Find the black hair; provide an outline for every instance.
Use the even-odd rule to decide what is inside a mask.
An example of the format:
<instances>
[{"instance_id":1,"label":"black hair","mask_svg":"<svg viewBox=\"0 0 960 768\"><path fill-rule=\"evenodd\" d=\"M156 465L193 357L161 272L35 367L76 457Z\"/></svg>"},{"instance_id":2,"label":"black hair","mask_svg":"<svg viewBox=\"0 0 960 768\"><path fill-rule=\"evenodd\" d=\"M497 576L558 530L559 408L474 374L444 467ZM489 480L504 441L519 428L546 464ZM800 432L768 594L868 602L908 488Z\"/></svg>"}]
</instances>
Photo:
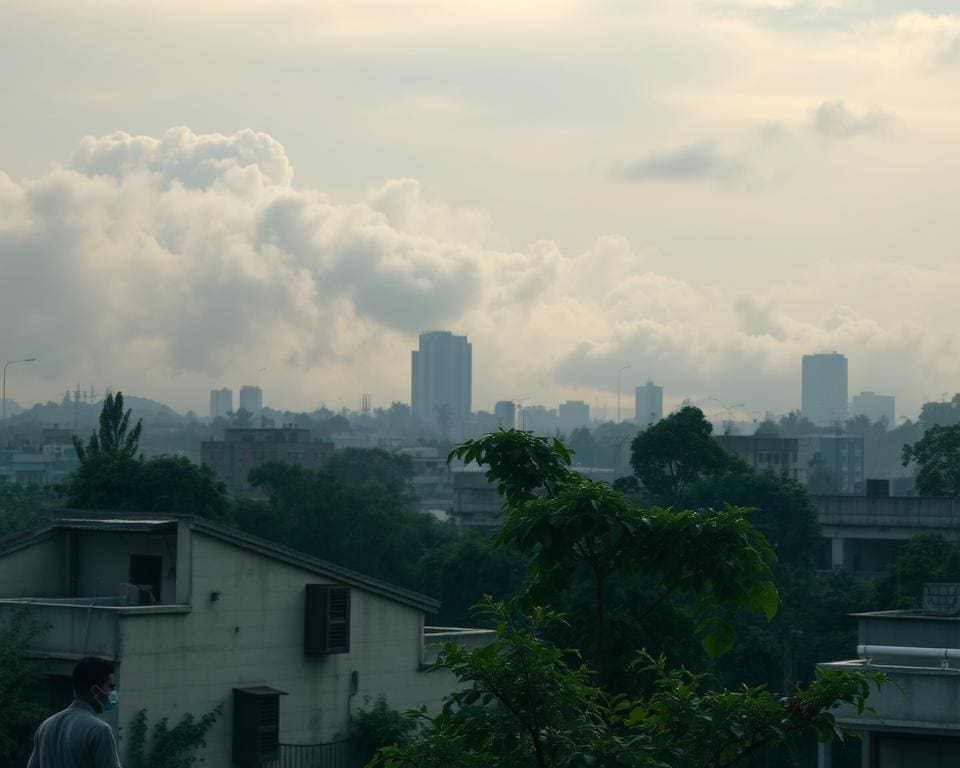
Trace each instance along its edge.
<instances>
[{"instance_id":1,"label":"black hair","mask_svg":"<svg viewBox=\"0 0 960 768\"><path fill-rule=\"evenodd\" d=\"M74 667L72 675L73 689L78 694L86 692L90 687L95 685L102 686L115 671L114 666L108 661L95 657L86 657L79 660Z\"/></svg>"}]
</instances>

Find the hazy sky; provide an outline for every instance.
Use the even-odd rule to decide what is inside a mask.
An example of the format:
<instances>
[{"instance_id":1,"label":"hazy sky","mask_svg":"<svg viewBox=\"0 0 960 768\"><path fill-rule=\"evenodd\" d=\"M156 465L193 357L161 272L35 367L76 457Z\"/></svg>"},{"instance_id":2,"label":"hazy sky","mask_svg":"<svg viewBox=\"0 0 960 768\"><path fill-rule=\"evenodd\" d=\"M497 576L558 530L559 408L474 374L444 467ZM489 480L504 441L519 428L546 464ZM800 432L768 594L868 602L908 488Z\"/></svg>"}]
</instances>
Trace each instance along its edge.
<instances>
[{"instance_id":1,"label":"hazy sky","mask_svg":"<svg viewBox=\"0 0 960 768\"><path fill-rule=\"evenodd\" d=\"M252 382L261 366L266 404L306 410L320 404L357 406L368 391L375 406L409 398L409 354L420 331L443 327L467 333L474 348L474 409L525 396L550 405L570 397L616 405L617 368L624 366L624 396L649 377L664 385L669 401L714 395L755 415L798 407L801 353L836 348L849 357L851 394L866 389L898 395L898 413L913 416L921 400L957 390L960 379L958 184L960 177L960 15L955 2L872 0L687 0L377 2L0 0L0 361L33 354L39 362L11 370L7 393L16 400L57 399L74 383L108 385L206 413L209 388Z\"/></svg>"}]
</instances>

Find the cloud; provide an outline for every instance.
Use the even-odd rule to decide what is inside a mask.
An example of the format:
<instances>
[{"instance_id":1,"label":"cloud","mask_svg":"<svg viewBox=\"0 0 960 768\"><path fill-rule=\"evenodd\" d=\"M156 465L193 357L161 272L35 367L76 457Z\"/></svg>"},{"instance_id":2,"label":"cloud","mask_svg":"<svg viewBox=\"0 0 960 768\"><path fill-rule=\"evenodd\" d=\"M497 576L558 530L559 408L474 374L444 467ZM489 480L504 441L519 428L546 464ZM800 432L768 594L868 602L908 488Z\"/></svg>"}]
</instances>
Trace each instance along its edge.
<instances>
[{"instance_id":1,"label":"cloud","mask_svg":"<svg viewBox=\"0 0 960 768\"><path fill-rule=\"evenodd\" d=\"M19 386L29 382L53 396L80 380L199 408L209 387L248 383L262 366L268 403L310 409L322 401L354 403L360 392L373 392L375 404L409 397L409 353L422 329L449 328L467 333L474 345L475 408L489 408L495 400L526 395L551 403L570 397L594 400L613 390L616 369L630 363L638 382L649 377L667 386L668 399L709 394L759 410L795 408L800 355L832 347L851 356L851 387L893 391L918 401L920 385L941 392L960 376L960 336L953 324L960 272L956 267L922 268L876 260L851 263L813 262L762 295L725 291L668 273L667 256L612 233L573 253L544 238L516 250L499 246L489 215L433 198L414 178L391 179L353 200L334 202L319 190L294 186L292 166L281 143L261 133L203 134L179 127L157 137L116 134L83 140L69 163L33 178L15 179L0 172L0 305L13 321L18 352L40 360L18 371Z\"/></svg>"},{"instance_id":2,"label":"cloud","mask_svg":"<svg viewBox=\"0 0 960 768\"><path fill-rule=\"evenodd\" d=\"M616 179L632 182L684 182L710 180L724 181L734 179L742 173L743 167L739 161L720 152L713 141L703 141L664 151L651 153L613 173Z\"/></svg>"},{"instance_id":3,"label":"cloud","mask_svg":"<svg viewBox=\"0 0 960 768\"><path fill-rule=\"evenodd\" d=\"M900 124L899 119L892 115L877 108L871 109L858 115L848 109L842 100L820 103L811 113L811 125L816 132L826 137L845 139L870 134L883 134L895 130Z\"/></svg>"}]
</instances>

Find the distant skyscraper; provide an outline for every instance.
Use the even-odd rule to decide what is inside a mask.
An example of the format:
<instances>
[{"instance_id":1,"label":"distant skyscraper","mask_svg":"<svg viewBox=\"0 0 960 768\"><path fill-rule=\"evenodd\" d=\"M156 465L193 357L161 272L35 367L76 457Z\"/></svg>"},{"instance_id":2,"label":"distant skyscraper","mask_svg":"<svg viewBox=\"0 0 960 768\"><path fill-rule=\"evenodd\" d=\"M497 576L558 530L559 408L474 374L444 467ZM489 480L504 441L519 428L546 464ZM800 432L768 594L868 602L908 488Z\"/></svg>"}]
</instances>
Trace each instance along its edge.
<instances>
[{"instance_id":1,"label":"distant skyscraper","mask_svg":"<svg viewBox=\"0 0 960 768\"><path fill-rule=\"evenodd\" d=\"M465 336L458 336L448 331L434 331L421 334L419 338L419 350L412 352L412 370L411 411L414 416L443 430L449 430L447 437L460 437L463 429L471 414L472 386L472 347Z\"/></svg>"},{"instance_id":2,"label":"distant skyscraper","mask_svg":"<svg viewBox=\"0 0 960 768\"><path fill-rule=\"evenodd\" d=\"M635 390L635 422L638 426L647 427L660 421L663 417L663 391L662 387L655 385L652 381L648 380L645 385L637 386Z\"/></svg>"},{"instance_id":3,"label":"distant skyscraper","mask_svg":"<svg viewBox=\"0 0 960 768\"><path fill-rule=\"evenodd\" d=\"M846 419L848 403L848 362L844 355L836 352L823 353L802 356L802 392L801 409L802 415L817 425L827 425Z\"/></svg>"},{"instance_id":4,"label":"distant skyscraper","mask_svg":"<svg viewBox=\"0 0 960 768\"><path fill-rule=\"evenodd\" d=\"M891 395L883 395L868 391L853 396L851 407L851 416L867 416L872 422L877 422L882 419L886 421L888 430L896 427L895 418L895 397Z\"/></svg>"},{"instance_id":5,"label":"distant skyscraper","mask_svg":"<svg viewBox=\"0 0 960 768\"><path fill-rule=\"evenodd\" d=\"M241 387L239 395L239 409L245 410L252 414L259 414L262 409L262 389L256 386L250 385L245 385Z\"/></svg>"},{"instance_id":6,"label":"distant skyscraper","mask_svg":"<svg viewBox=\"0 0 960 768\"><path fill-rule=\"evenodd\" d=\"M498 401L495 406L494 415L498 429L512 429L516 427L517 415L517 406L515 402L507 400L505 401Z\"/></svg>"},{"instance_id":7,"label":"distant skyscraper","mask_svg":"<svg viewBox=\"0 0 960 768\"><path fill-rule=\"evenodd\" d=\"M583 401L567 401L559 405L558 413L559 428L568 439L575 429L583 427L588 427L590 423L590 409L588 404Z\"/></svg>"},{"instance_id":8,"label":"distant skyscraper","mask_svg":"<svg viewBox=\"0 0 960 768\"><path fill-rule=\"evenodd\" d=\"M211 419L220 418L226 418L229 413L233 411L233 394L232 389L228 388L210 390L210 415Z\"/></svg>"}]
</instances>

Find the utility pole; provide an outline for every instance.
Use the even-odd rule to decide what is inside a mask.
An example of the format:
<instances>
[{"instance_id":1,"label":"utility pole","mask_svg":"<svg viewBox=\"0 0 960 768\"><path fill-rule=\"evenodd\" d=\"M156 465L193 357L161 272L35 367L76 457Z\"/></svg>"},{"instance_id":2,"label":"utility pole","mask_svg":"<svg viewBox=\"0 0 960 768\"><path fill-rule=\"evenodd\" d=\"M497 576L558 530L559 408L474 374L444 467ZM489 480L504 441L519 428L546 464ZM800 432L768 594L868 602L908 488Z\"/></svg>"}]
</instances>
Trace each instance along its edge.
<instances>
[{"instance_id":1,"label":"utility pole","mask_svg":"<svg viewBox=\"0 0 960 768\"><path fill-rule=\"evenodd\" d=\"M3 365L2 374L2 397L0 397L2 400L2 416L0 416L0 425L5 431L6 423L6 371L8 366L19 363L26 363L33 362L37 359L32 357L23 359L8 361Z\"/></svg>"}]
</instances>

